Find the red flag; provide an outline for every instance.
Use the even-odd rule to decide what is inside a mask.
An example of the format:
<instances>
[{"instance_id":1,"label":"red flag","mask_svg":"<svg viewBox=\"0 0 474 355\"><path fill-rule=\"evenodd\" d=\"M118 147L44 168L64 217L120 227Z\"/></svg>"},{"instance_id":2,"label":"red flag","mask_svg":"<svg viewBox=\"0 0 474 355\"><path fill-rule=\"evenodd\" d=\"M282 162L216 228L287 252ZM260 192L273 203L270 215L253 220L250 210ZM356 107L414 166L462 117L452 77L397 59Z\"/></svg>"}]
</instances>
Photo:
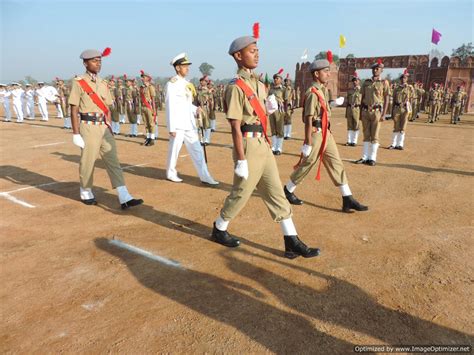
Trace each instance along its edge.
<instances>
[{"instance_id":1,"label":"red flag","mask_svg":"<svg viewBox=\"0 0 474 355\"><path fill-rule=\"evenodd\" d=\"M442 35L442 34L433 28L432 31L432 37L431 41L432 43L437 45L441 39Z\"/></svg>"}]
</instances>

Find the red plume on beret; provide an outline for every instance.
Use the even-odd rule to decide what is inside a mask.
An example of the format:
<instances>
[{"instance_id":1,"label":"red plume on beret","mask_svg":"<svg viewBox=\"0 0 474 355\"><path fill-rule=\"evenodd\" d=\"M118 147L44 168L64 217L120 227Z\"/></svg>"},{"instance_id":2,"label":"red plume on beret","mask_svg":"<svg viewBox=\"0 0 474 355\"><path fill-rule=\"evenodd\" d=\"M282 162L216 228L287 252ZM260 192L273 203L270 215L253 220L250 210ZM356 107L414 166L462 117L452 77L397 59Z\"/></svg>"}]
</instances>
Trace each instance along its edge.
<instances>
[{"instance_id":1,"label":"red plume on beret","mask_svg":"<svg viewBox=\"0 0 474 355\"><path fill-rule=\"evenodd\" d=\"M383 62L381 58L380 57L377 61L377 64L381 65L382 63L383 65Z\"/></svg>"},{"instance_id":2,"label":"red plume on beret","mask_svg":"<svg viewBox=\"0 0 474 355\"><path fill-rule=\"evenodd\" d=\"M331 50L328 50L327 53L327 59L329 62L330 63L334 62L333 61L333 55Z\"/></svg>"},{"instance_id":3,"label":"red plume on beret","mask_svg":"<svg viewBox=\"0 0 474 355\"><path fill-rule=\"evenodd\" d=\"M403 73L403 75L408 75L409 73L408 74L408 69L405 69Z\"/></svg>"},{"instance_id":4,"label":"red plume on beret","mask_svg":"<svg viewBox=\"0 0 474 355\"><path fill-rule=\"evenodd\" d=\"M254 22L253 29L253 36L255 39L259 39L260 26L258 22L256 22L255 24Z\"/></svg>"},{"instance_id":5,"label":"red plume on beret","mask_svg":"<svg viewBox=\"0 0 474 355\"><path fill-rule=\"evenodd\" d=\"M140 74L143 75L145 74L144 70L140 70Z\"/></svg>"},{"instance_id":6,"label":"red plume on beret","mask_svg":"<svg viewBox=\"0 0 474 355\"><path fill-rule=\"evenodd\" d=\"M283 73L284 69L282 68L280 68L277 74L277 75L281 75Z\"/></svg>"},{"instance_id":7,"label":"red plume on beret","mask_svg":"<svg viewBox=\"0 0 474 355\"><path fill-rule=\"evenodd\" d=\"M291 74L287 73L286 78L287 79L289 79L290 75Z\"/></svg>"},{"instance_id":8,"label":"red plume on beret","mask_svg":"<svg viewBox=\"0 0 474 355\"><path fill-rule=\"evenodd\" d=\"M105 57L111 54L111 49L112 48L108 47L107 48L106 47L102 53L102 57Z\"/></svg>"},{"instance_id":9,"label":"red plume on beret","mask_svg":"<svg viewBox=\"0 0 474 355\"><path fill-rule=\"evenodd\" d=\"M124 79L127 79L127 75L125 74L123 75Z\"/></svg>"},{"instance_id":10,"label":"red plume on beret","mask_svg":"<svg viewBox=\"0 0 474 355\"><path fill-rule=\"evenodd\" d=\"M115 78L113 74L111 77L111 80L115 80L113 79Z\"/></svg>"},{"instance_id":11,"label":"red plume on beret","mask_svg":"<svg viewBox=\"0 0 474 355\"><path fill-rule=\"evenodd\" d=\"M358 78L358 73L355 71L353 75L355 78Z\"/></svg>"}]
</instances>

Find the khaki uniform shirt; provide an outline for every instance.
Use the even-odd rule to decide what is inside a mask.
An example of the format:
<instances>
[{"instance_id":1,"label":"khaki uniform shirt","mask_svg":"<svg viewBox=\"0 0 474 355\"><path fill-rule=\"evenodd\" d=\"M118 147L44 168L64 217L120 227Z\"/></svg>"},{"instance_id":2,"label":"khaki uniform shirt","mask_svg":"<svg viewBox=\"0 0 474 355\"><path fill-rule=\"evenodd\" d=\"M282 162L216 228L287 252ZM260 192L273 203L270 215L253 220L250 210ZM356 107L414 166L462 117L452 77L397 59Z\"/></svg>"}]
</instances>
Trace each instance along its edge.
<instances>
[{"instance_id":1,"label":"khaki uniform shirt","mask_svg":"<svg viewBox=\"0 0 474 355\"><path fill-rule=\"evenodd\" d=\"M403 108L406 108L406 104L411 101L413 93L413 91L411 85L405 84L407 85L399 85L395 88L393 96L394 98L394 104Z\"/></svg>"},{"instance_id":2,"label":"khaki uniform shirt","mask_svg":"<svg viewBox=\"0 0 474 355\"><path fill-rule=\"evenodd\" d=\"M72 85L71 92L69 96L68 101L70 105L78 106L79 113L103 113L102 111L92 100L85 92L79 84L77 79L80 78L84 79L87 83L97 95L101 98L105 105L110 106L113 101L106 81L101 78L97 76L95 81L93 81L92 76L87 72L81 76L74 79Z\"/></svg>"},{"instance_id":3,"label":"khaki uniform shirt","mask_svg":"<svg viewBox=\"0 0 474 355\"><path fill-rule=\"evenodd\" d=\"M150 105L152 107L153 107L152 102L153 102L156 95L156 92L154 86L150 84L149 86L144 85L140 87L141 92L143 92L145 98ZM143 103L142 103L145 108L147 106ZM140 94L140 101L142 100L141 97L141 93Z\"/></svg>"},{"instance_id":4,"label":"khaki uniform shirt","mask_svg":"<svg viewBox=\"0 0 474 355\"><path fill-rule=\"evenodd\" d=\"M226 116L227 119L233 119L241 121L241 124L256 124L260 121L249 101L242 90L235 83L235 79L233 79L226 88L225 95L225 101L227 109ZM237 74L239 78L243 80L255 93L264 110L265 108L265 104L266 92L265 85L259 81L258 76L245 70L240 69Z\"/></svg>"},{"instance_id":5,"label":"khaki uniform shirt","mask_svg":"<svg viewBox=\"0 0 474 355\"><path fill-rule=\"evenodd\" d=\"M317 94L313 93L311 89L314 87L320 92L322 93L325 101L328 112L328 120L331 115L331 112L329 104L329 94L328 89L319 83L313 82L311 86L307 90L305 94L304 109L304 117L311 116L313 120L320 120L322 117L322 112L320 102Z\"/></svg>"},{"instance_id":6,"label":"khaki uniform shirt","mask_svg":"<svg viewBox=\"0 0 474 355\"><path fill-rule=\"evenodd\" d=\"M378 80L374 81L373 79L367 79L364 83L361 90L362 94L362 104L367 106L370 108L376 105L380 105L383 106L385 98L390 92L390 86L387 80Z\"/></svg>"}]
</instances>

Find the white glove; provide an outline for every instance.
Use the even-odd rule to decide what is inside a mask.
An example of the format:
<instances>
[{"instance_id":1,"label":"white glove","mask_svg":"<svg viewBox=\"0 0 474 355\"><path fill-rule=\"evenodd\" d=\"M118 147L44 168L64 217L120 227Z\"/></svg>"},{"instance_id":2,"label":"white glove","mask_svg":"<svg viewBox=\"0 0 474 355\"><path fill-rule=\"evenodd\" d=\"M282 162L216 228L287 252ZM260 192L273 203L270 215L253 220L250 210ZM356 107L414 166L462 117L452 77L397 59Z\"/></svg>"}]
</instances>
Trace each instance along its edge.
<instances>
[{"instance_id":1,"label":"white glove","mask_svg":"<svg viewBox=\"0 0 474 355\"><path fill-rule=\"evenodd\" d=\"M81 135L79 134L73 134L73 144L83 149L85 148L85 143Z\"/></svg>"},{"instance_id":2,"label":"white glove","mask_svg":"<svg viewBox=\"0 0 474 355\"><path fill-rule=\"evenodd\" d=\"M301 149L301 151L304 157L308 157L310 155L312 148L312 146L305 144L304 144Z\"/></svg>"},{"instance_id":3,"label":"white glove","mask_svg":"<svg viewBox=\"0 0 474 355\"><path fill-rule=\"evenodd\" d=\"M275 95L271 94L273 95L268 96L265 103L268 114L271 114L278 110L278 103L276 99Z\"/></svg>"},{"instance_id":4,"label":"white glove","mask_svg":"<svg viewBox=\"0 0 474 355\"><path fill-rule=\"evenodd\" d=\"M242 178L247 179L249 175L248 166L247 160L237 160L237 162L235 170L234 170L236 175Z\"/></svg>"}]
</instances>

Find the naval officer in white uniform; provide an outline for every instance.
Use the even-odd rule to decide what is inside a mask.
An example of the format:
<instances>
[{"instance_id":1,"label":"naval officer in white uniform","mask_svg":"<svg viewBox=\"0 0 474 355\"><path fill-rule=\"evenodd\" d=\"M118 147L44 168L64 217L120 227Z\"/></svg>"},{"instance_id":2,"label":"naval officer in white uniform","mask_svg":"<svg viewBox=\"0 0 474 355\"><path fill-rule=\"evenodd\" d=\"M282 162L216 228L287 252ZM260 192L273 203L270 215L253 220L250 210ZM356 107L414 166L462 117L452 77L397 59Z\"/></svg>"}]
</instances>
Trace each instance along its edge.
<instances>
[{"instance_id":1,"label":"naval officer in white uniform","mask_svg":"<svg viewBox=\"0 0 474 355\"><path fill-rule=\"evenodd\" d=\"M167 127L170 137L169 142L167 168L166 172L168 180L175 182L182 182L177 173L176 166L180 150L184 142L193 162L200 179L203 183L211 185L219 185L210 174L204 157L204 153L198 137L196 122L196 117L200 109L192 104L195 93L195 89L192 83L188 82L185 78L189 70L189 65L191 65L185 53L181 53L174 58L170 63L176 71L176 75L169 80L166 85L166 111Z\"/></svg>"}]
</instances>

